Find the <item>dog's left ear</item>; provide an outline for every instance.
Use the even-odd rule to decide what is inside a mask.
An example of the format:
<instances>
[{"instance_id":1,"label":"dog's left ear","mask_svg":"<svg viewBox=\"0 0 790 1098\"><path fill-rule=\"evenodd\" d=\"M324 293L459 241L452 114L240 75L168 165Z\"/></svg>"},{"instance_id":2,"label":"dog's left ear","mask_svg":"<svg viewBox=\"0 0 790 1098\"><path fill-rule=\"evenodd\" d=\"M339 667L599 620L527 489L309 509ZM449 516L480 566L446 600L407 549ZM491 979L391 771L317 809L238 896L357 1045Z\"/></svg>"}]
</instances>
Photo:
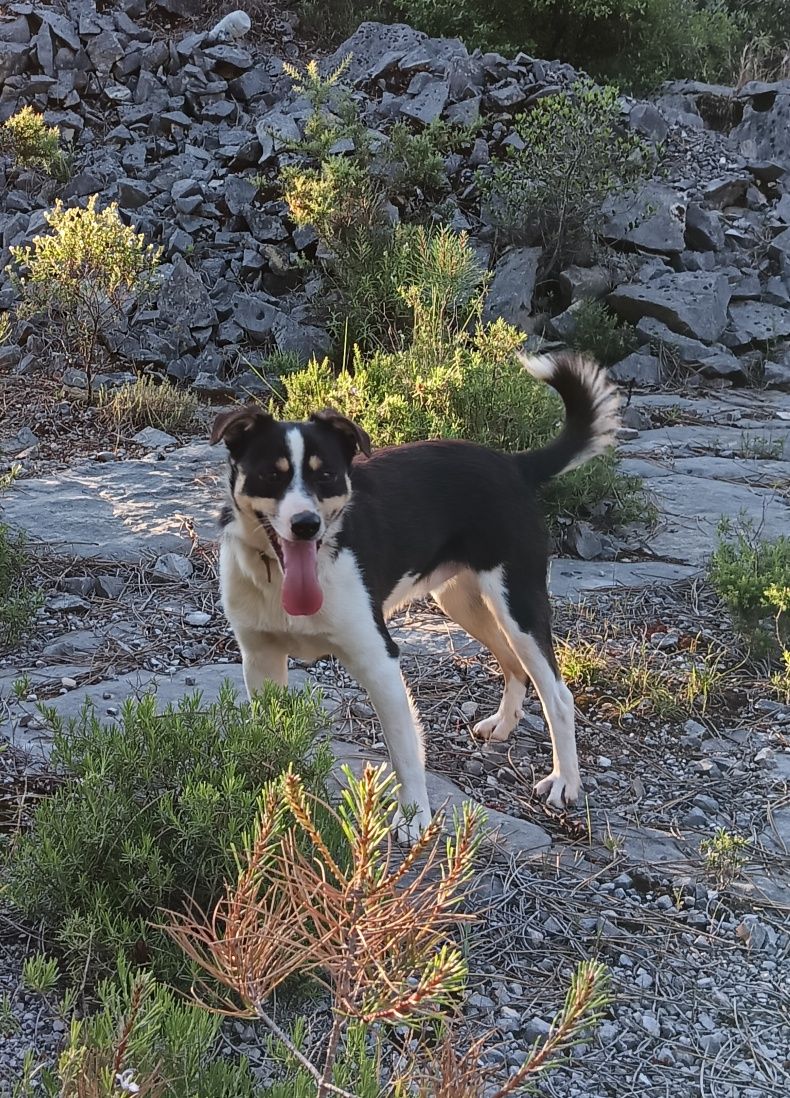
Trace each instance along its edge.
<instances>
[{"instance_id":1,"label":"dog's left ear","mask_svg":"<svg viewBox=\"0 0 790 1098\"><path fill-rule=\"evenodd\" d=\"M270 424L273 420L271 414L262 407L255 405L248 405L234 408L229 411L218 414L215 419L210 436L210 444L214 445L221 441L225 442L231 453L243 447L244 443L250 438L253 428Z\"/></svg>"},{"instance_id":2,"label":"dog's left ear","mask_svg":"<svg viewBox=\"0 0 790 1098\"><path fill-rule=\"evenodd\" d=\"M358 451L367 456L371 455L371 440L367 433L357 424L334 409L327 408L311 414L311 421L328 426L342 435L345 443L350 445L350 454L351 458Z\"/></svg>"}]
</instances>

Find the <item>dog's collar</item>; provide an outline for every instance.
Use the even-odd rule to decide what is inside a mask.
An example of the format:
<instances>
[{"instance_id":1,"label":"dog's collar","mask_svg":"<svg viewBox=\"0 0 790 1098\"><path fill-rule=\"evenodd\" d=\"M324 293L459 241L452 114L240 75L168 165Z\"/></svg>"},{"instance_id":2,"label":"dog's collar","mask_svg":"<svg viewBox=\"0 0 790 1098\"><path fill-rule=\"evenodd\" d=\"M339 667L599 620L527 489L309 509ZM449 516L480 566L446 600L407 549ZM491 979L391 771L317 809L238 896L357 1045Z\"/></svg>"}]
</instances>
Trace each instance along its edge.
<instances>
[{"instance_id":1,"label":"dog's collar","mask_svg":"<svg viewBox=\"0 0 790 1098\"><path fill-rule=\"evenodd\" d=\"M266 566L267 576L267 580L270 584L272 580L271 573L271 566L273 562L273 558L261 551L259 553L260 558Z\"/></svg>"}]
</instances>

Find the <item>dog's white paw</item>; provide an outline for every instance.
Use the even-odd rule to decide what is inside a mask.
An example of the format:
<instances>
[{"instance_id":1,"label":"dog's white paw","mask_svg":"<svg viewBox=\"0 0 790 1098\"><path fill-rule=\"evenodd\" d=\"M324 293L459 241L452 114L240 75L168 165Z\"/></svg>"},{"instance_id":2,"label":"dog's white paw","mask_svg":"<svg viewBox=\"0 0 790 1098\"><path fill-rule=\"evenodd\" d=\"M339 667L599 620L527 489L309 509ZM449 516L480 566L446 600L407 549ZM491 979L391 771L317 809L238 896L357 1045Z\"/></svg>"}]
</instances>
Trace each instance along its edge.
<instances>
[{"instance_id":1,"label":"dog's white paw","mask_svg":"<svg viewBox=\"0 0 790 1098\"><path fill-rule=\"evenodd\" d=\"M486 742L506 742L517 724L521 714L515 714L509 718L498 712L476 724L473 728L473 735Z\"/></svg>"},{"instance_id":2,"label":"dog's white paw","mask_svg":"<svg viewBox=\"0 0 790 1098\"><path fill-rule=\"evenodd\" d=\"M567 804L572 804L577 801L581 791L581 781L578 775L569 777L553 770L547 777L539 781L534 787L537 795L546 797L547 803L556 808L561 809Z\"/></svg>"},{"instance_id":3,"label":"dog's white paw","mask_svg":"<svg viewBox=\"0 0 790 1098\"><path fill-rule=\"evenodd\" d=\"M429 805L420 806L409 805L408 810L398 809L393 820L392 831L396 840L403 845L410 845L415 842L431 820L432 816Z\"/></svg>"}]
</instances>

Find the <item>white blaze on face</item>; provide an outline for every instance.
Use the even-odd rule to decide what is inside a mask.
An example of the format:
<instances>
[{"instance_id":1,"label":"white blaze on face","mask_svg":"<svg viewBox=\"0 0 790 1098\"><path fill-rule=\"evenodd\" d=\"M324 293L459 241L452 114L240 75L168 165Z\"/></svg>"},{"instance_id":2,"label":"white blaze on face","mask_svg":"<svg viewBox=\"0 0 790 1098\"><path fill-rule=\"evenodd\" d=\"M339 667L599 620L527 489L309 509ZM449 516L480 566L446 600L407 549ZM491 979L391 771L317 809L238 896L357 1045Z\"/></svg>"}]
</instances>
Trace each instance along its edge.
<instances>
[{"instance_id":1,"label":"white blaze on face","mask_svg":"<svg viewBox=\"0 0 790 1098\"><path fill-rule=\"evenodd\" d=\"M292 474L292 478L287 490L280 503L273 524L279 537L283 558L284 578L282 594L282 606L288 614L299 616L315 614L322 607L323 595L318 579L318 545L323 529L319 529L317 537L311 540L294 540L291 525L295 516L307 512L319 515L318 502L306 489L303 478L304 456L304 437L297 427L286 432L286 443L289 451Z\"/></svg>"},{"instance_id":2,"label":"white blaze on face","mask_svg":"<svg viewBox=\"0 0 790 1098\"><path fill-rule=\"evenodd\" d=\"M303 434L297 427L286 432L286 444L288 448L292 478L284 495L278 505L273 524L278 535L285 540L293 538L291 524L294 517L307 512L318 514L318 501L307 491L303 478L305 444Z\"/></svg>"}]
</instances>

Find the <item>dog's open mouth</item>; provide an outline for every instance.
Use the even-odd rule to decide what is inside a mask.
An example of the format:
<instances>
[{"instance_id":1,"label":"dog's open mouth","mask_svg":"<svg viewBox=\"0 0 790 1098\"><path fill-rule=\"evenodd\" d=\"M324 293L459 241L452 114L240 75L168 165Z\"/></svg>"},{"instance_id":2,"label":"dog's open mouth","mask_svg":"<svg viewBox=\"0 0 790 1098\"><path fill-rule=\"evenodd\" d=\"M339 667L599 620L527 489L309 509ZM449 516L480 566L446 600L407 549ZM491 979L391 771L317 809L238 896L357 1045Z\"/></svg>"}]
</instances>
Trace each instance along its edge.
<instances>
[{"instance_id":1,"label":"dog's open mouth","mask_svg":"<svg viewBox=\"0 0 790 1098\"><path fill-rule=\"evenodd\" d=\"M262 523L283 571L282 605L287 614L294 616L308 616L317 613L323 604L323 593L319 583L317 571L318 563L318 551L321 545L321 540L286 540L278 535L269 521L261 516Z\"/></svg>"}]
</instances>

